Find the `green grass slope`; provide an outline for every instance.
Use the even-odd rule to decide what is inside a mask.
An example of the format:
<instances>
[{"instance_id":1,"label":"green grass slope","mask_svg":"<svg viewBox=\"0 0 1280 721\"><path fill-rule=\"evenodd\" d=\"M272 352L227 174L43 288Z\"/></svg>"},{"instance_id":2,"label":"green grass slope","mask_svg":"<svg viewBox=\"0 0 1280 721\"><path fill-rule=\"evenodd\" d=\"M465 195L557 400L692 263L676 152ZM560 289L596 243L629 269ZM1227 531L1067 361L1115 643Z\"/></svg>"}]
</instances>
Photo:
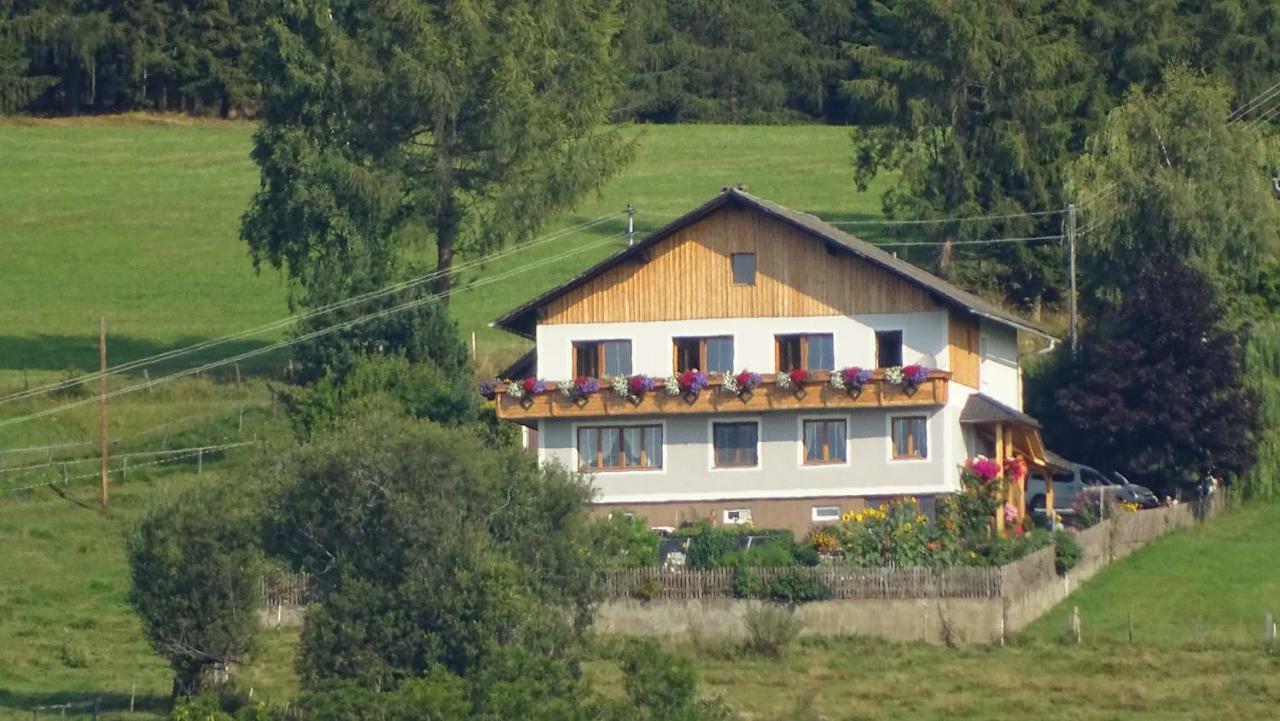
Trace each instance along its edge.
<instances>
[{"instance_id":1,"label":"green grass slope","mask_svg":"<svg viewBox=\"0 0 1280 721\"><path fill-rule=\"evenodd\" d=\"M1233 510L1213 522L1158 539L1123 562L1104 569L1082 589L1027 630L1027 636L1048 640L1061 636L1071 606L1080 608L1083 633L1087 640L1127 642L1129 617L1133 618L1135 639L1145 644L1188 646L1261 643L1264 614L1280 614L1280 504L1255 504Z\"/></svg>"},{"instance_id":2,"label":"green grass slope","mask_svg":"<svg viewBox=\"0 0 1280 721\"><path fill-rule=\"evenodd\" d=\"M130 116L115 118L0 123L0 247L8 251L0 269L0 388L23 370L49 375L70 367L86 370L97 368L96 335L99 316L108 318L112 362L120 362L256 326L287 315L285 282L273 269L256 275L238 233L239 220L257 185L256 168L249 157L253 124ZM854 191L846 130L827 126L749 127L701 125L624 128L638 143L638 158L596 196L585 199L573 213L549 223L548 232L620 210L629 202L637 206L637 228L648 231L709 198L725 184L746 183L755 192L797 208L840 219L877 217L882 184L863 194ZM522 342L486 327L495 316L622 246L615 241L457 296L455 309L464 332L478 331L482 355L498 364L521 349ZM607 226L506 258L464 277L464 282L511 270L622 232L625 223L620 217ZM279 338L278 333L228 346L242 351Z\"/></svg>"}]
</instances>

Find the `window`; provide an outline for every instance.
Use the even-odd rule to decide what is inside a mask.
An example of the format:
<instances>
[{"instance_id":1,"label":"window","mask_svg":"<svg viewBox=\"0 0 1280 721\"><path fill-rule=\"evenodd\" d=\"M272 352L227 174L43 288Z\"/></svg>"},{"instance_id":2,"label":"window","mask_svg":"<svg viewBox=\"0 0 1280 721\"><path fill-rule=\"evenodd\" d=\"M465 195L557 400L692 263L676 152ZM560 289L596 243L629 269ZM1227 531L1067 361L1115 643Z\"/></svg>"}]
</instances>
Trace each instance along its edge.
<instances>
[{"instance_id":1,"label":"window","mask_svg":"<svg viewBox=\"0 0 1280 721\"><path fill-rule=\"evenodd\" d=\"M800 368L812 371L829 371L834 369L834 343L832 334L807 334L803 335L781 335L776 337L776 366L778 372L787 372Z\"/></svg>"},{"instance_id":2,"label":"window","mask_svg":"<svg viewBox=\"0 0 1280 721\"><path fill-rule=\"evenodd\" d=\"M719 468L734 467L753 467L758 465L757 445L758 439L758 424L754 422L736 422L732 423L712 423L714 466Z\"/></svg>"},{"instance_id":3,"label":"window","mask_svg":"<svg viewBox=\"0 0 1280 721\"><path fill-rule=\"evenodd\" d=\"M891 423L891 430L894 459L923 459L927 457L927 418L923 416L893 417Z\"/></svg>"},{"instance_id":4,"label":"window","mask_svg":"<svg viewBox=\"0 0 1280 721\"><path fill-rule=\"evenodd\" d=\"M899 330L893 331L877 331L875 334L877 367L882 368L901 366L903 362L903 333Z\"/></svg>"},{"instance_id":5,"label":"window","mask_svg":"<svg viewBox=\"0 0 1280 721\"><path fill-rule=\"evenodd\" d=\"M751 523L751 509L747 508L739 509L726 509L723 514L724 523L730 525L738 525Z\"/></svg>"},{"instance_id":6,"label":"window","mask_svg":"<svg viewBox=\"0 0 1280 721\"><path fill-rule=\"evenodd\" d=\"M695 368L710 373L731 373L734 368L734 345L732 336L716 336L714 337L700 337L678 338L674 340L674 369L677 374Z\"/></svg>"},{"instance_id":7,"label":"window","mask_svg":"<svg viewBox=\"0 0 1280 721\"><path fill-rule=\"evenodd\" d=\"M630 340L612 340L610 341L593 341L577 342L573 343L574 357L573 376L601 377L612 376L628 376L632 374L632 349Z\"/></svg>"},{"instance_id":8,"label":"window","mask_svg":"<svg viewBox=\"0 0 1280 721\"><path fill-rule=\"evenodd\" d=\"M733 277L733 283L736 285L755 285L756 279L756 257L754 253L737 253L731 255L731 262Z\"/></svg>"},{"instance_id":9,"label":"window","mask_svg":"<svg viewBox=\"0 0 1280 721\"><path fill-rule=\"evenodd\" d=\"M839 521L841 517L841 510L839 506L816 506L811 508L811 520L817 522L822 522Z\"/></svg>"},{"instance_id":10,"label":"window","mask_svg":"<svg viewBox=\"0 0 1280 721\"><path fill-rule=\"evenodd\" d=\"M846 450L846 422L842 419L827 419L823 420L805 420L803 425L804 465L845 463L847 459Z\"/></svg>"},{"instance_id":11,"label":"window","mask_svg":"<svg viewBox=\"0 0 1280 721\"><path fill-rule=\"evenodd\" d=\"M613 470L655 469L662 468L663 440L661 426L604 426L600 427L582 427L578 429L579 469L592 471Z\"/></svg>"}]
</instances>

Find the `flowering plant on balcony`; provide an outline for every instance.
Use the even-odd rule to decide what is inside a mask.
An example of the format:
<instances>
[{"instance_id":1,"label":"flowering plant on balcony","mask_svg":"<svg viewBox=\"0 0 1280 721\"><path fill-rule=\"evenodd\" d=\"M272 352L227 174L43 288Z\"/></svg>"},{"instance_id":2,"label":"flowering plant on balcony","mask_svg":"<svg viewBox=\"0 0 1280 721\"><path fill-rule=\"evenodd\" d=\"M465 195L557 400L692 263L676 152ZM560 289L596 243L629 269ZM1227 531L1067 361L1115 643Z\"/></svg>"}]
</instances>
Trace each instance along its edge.
<instances>
[{"instance_id":1,"label":"flowering plant on balcony","mask_svg":"<svg viewBox=\"0 0 1280 721\"><path fill-rule=\"evenodd\" d=\"M519 381L510 381L507 385L506 391L509 396L516 398L525 398L540 395L546 392L546 381L535 377L529 377Z\"/></svg>"},{"instance_id":2,"label":"flowering plant on balcony","mask_svg":"<svg viewBox=\"0 0 1280 721\"><path fill-rule=\"evenodd\" d=\"M496 378L484 380L480 385L480 394L487 400L493 401L496 397L498 388L503 385L502 381Z\"/></svg>"},{"instance_id":3,"label":"flowering plant on balcony","mask_svg":"<svg viewBox=\"0 0 1280 721\"><path fill-rule=\"evenodd\" d=\"M928 369L918 364L912 364L902 368L902 374L906 383L910 385L917 385L928 379Z\"/></svg>"},{"instance_id":4,"label":"flowering plant on balcony","mask_svg":"<svg viewBox=\"0 0 1280 721\"><path fill-rule=\"evenodd\" d=\"M677 376L668 377L665 384L669 394L682 396L690 400L697 397L708 385L709 381L707 376L704 372L690 369Z\"/></svg>"},{"instance_id":5,"label":"flowering plant on balcony","mask_svg":"<svg viewBox=\"0 0 1280 721\"><path fill-rule=\"evenodd\" d=\"M892 366L884 369L884 379L886 383L898 385L903 385L905 378L903 368L899 366Z\"/></svg>"},{"instance_id":6,"label":"flowering plant on balcony","mask_svg":"<svg viewBox=\"0 0 1280 721\"><path fill-rule=\"evenodd\" d=\"M625 376L614 377L611 381L611 386L615 394L634 403L638 403L641 398L655 387L655 380L644 374L637 374L629 377Z\"/></svg>"},{"instance_id":7,"label":"flowering plant on balcony","mask_svg":"<svg viewBox=\"0 0 1280 721\"><path fill-rule=\"evenodd\" d=\"M831 374L830 385L838 390L855 392L860 390L872 379L872 370L857 367L847 367Z\"/></svg>"},{"instance_id":8,"label":"flowering plant on balcony","mask_svg":"<svg viewBox=\"0 0 1280 721\"><path fill-rule=\"evenodd\" d=\"M741 397L750 395L754 389L761 385L762 379L760 373L744 370L736 374L726 374L722 382L722 391L728 394Z\"/></svg>"},{"instance_id":9,"label":"flowering plant on balcony","mask_svg":"<svg viewBox=\"0 0 1280 721\"><path fill-rule=\"evenodd\" d=\"M809 380L809 371L802 368L798 368L788 372L777 374L776 381L777 386L784 389L795 390L801 389L805 383Z\"/></svg>"},{"instance_id":10,"label":"flowering plant on balcony","mask_svg":"<svg viewBox=\"0 0 1280 721\"><path fill-rule=\"evenodd\" d=\"M559 388L562 393L572 400L580 404L584 404L590 395L600 390L600 383L598 379L592 377L582 376L578 376L572 381L564 381L559 384Z\"/></svg>"}]
</instances>

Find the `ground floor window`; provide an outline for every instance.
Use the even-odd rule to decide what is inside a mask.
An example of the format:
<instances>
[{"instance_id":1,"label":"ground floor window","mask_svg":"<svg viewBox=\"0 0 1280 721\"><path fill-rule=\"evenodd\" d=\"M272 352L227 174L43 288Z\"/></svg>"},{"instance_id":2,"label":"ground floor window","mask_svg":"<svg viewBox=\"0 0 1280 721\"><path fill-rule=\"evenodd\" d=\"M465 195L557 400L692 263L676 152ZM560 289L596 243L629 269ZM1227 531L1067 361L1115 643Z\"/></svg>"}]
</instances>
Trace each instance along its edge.
<instances>
[{"instance_id":1,"label":"ground floor window","mask_svg":"<svg viewBox=\"0 0 1280 721\"><path fill-rule=\"evenodd\" d=\"M758 465L758 422L712 423L714 463L715 467L750 467Z\"/></svg>"},{"instance_id":2,"label":"ground floor window","mask_svg":"<svg viewBox=\"0 0 1280 721\"><path fill-rule=\"evenodd\" d=\"M726 509L723 514L723 520L725 524L733 525L742 524L747 524L751 523L752 515L750 508L740 508L738 509Z\"/></svg>"},{"instance_id":3,"label":"ground floor window","mask_svg":"<svg viewBox=\"0 0 1280 721\"><path fill-rule=\"evenodd\" d=\"M814 522L824 522L839 521L841 516L841 507L833 505L831 506L818 506L812 507L812 512L811 517Z\"/></svg>"},{"instance_id":4,"label":"ground floor window","mask_svg":"<svg viewBox=\"0 0 1280 721\"><path fill-rule=\"evenodd\" d=\"M607 470L652 469L662 468L663 460L663 445L662 428L658 425L644 426L604 426L582 427L578 429L579 469L596 471Z\"/></svg>"},{"instance_id":5,"label":"ground floor window","mask_svg":"<svg viewBox=\"0 0 1280 721\"><path fill-rule=\"evenodd\" d=\"M905 416L891 418L892 450L894 459L923 459L927 457L927 418L923 416Z\"/></svg>"},{"instance_id":6,"label":"ground floor window","mask_svg":"<svg viewBox=\"0 0 1280 721\"><path fill-rule=\"evenodd\" d=\"M811 465L844 463L847 459L846 448L847 429L845 420L841 419L819 419L803 421L804 464Z\"/></svg>"}]
</instances>

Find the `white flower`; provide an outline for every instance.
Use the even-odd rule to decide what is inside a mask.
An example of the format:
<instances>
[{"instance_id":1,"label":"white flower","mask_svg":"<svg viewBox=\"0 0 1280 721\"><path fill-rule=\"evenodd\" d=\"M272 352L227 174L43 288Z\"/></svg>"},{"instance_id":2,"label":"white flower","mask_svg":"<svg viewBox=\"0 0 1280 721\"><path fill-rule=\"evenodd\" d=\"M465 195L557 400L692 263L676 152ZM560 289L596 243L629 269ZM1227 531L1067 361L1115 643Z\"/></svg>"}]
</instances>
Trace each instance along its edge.
<instances>
[{"instance_id":1,"label":"white flower","mask_svg":"<svg viewBox=\"0 0 1280 721\"><path fill-rule=\"evenodd\" d=\"M680 396L679 379L673 375L665 379L664 386L668 394L674 396Z\"/></svg>"},{"instance_id":2,"label":"white flower","mask_svg":"<svg viewBox=\"0 0 1280 721\"><path fill-rule=\"evenodd\" d=\"M723 377L721 388L724 393L732 395L737 395L741 389L738 383L736 375L732 373L726 373Z\"/></svg>"},{"instance_id":3,"label":"white flower","mask_svg":"<svg viewBox=\"0 0 1280 721\"><path fill-rule=\"evenodd\" d=\"M525 394L524 395L523 384L519 381L510 381L506 387L506 392L510 397L517 398L523 398Z\"/></svg>"},{"instance_id":4,"label":"white flower","mask_svg":"<svg viewBox=\"0 0 1280 721\"><path fill-rule=\"evenodd\" d=\"M904 384L904 377L902 369L900 366L892 366L884 369L884 375L885 381L891 384Z\"/></svg>"}]
</instances>

